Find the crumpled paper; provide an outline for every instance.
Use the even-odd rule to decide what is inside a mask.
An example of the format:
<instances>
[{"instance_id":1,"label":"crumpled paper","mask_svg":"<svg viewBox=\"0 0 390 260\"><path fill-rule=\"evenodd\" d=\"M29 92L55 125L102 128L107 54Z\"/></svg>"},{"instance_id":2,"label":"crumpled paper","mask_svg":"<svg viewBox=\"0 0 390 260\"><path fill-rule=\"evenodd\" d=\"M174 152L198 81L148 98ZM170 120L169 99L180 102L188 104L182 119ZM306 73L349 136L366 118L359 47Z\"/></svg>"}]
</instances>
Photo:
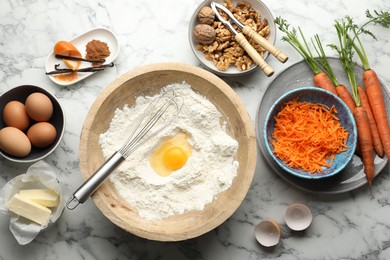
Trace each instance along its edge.
<instances>
[{"instance_id":1,"label":"crumpled paper","mask_svg":"<svg viewBox=\"0 0 390 260\"><path fill-rule=\"evenodd\" d=\"M44 161L38 161L38 162L30 166L25 174L19 175L8 182L0 191L0 210L1 212L10 216L10 229L15 238L20 245L25 245L33 241L40 231L49 227L60 217L64 209L66 203L66 199L63 191L56 177L56 173L54 169ZM40 188L49 188L54 190L60 197L59 205L57 207L51 208L52 214L49 222L43 225L42 226L8 211L7 204L14 194L18 193L22 189L37 189Z\"/></svg>"}]
</instances>

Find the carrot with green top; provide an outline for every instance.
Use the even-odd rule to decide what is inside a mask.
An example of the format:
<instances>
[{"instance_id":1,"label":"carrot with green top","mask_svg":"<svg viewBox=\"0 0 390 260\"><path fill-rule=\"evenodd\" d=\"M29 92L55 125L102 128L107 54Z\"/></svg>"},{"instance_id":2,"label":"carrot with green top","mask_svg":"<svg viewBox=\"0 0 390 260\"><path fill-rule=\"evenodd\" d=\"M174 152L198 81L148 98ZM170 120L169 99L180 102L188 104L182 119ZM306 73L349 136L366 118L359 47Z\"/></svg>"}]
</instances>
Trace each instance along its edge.
<instances>
[{"instance_id":1,"label":"carrot with green top","mask_svg":"<svg viewBox=\"0 0 390 260\"><path fill-rule=\"evenodd\" d=\"M359 146L364 168L364 170L368 183L371 189L372 182L374 175L374 153L370 127L366 110L362 107L358 91L358 86L355 73L355 64L353 61L353 40L348 35L350 27L350 23L346 23L344 19L340 22L336 21L335 26L339 42L339 46L333 44L329 45L338 52L339 58L347 75L352 91L352 96L356 107L353 113L357 127Z\"/></svg>"},{"instance_id":2,"label":"carrot with green top","mask_svg":"<svg viewBox=\"0 0 390 260\"><path fill-rule=\"evenodd\" d=\"M343 84L339 83L339 82L330 64L327 56L322 45L322 43L318 34L317 33L314 37L314 42L312 38L313 45L318 55L318 63L322 66L323 70L327 75L328 77L332 82L335 87L337 94L344 102L353 113L356 107L351 95L348 90Z\"/></svg>"},{"instance_id":3,"label":"carrot with green top","mask_svg":"<svg viewBox=\"0 0 390 260\"><path fill-rule=\"evenodd\" d=\"M374 15L367 10L365 16L369 19L366 23L359 27L353 23L352 18L348 17L347 18L351 26L350 25L354 42L353 46L361 61L364 69L363 76L363 82L366 89L367 96L373 113L378 130L385 153L388 158L390 158L390 130L382 90L382 86L376 73L370 66L367 55L365 51L362 43L359 37L362 34L367 34L376 39L376 37L369 31L365 29L365 26L371 23L379 24L384 27L390 27L390 12L380 12L374 11Z\"/></svg>"},{"instance_id":4,"label":"carrot with green top","mask_svg":"<svg viewBox=\"0 0 390 260\"><path fill-rule=\"evenodd\" d=\"M310 67L314 74L313 81L315 86L326 90L331 92L336 95L337 95L336 89L332 82L329 78L327 74L320 69L315 60L304 36L301 29L298 27L299 33L302 39L302 42L299 40L296 28L289 29L289 25L286 20L280 17L275 18L275 22L278 26L279 29L287 35L281 38L290 44L304 59L309 67Z\"/></svg>"},{"instance_id":5,"label":"carrot with green top","mask_svg":"<svg viewBox=\"0 0 390 260\"><path fill-rule=\"evenodd\" d=\"M319 56L318 61L333 83L336 87L337 94L348 106L353 113L356 108L356 106L351 95L347 89L344 85L340 84L331 67L322 45L321 41L317 33L314 37L315 41L313 44L318 55ZM376 153L381 157L383 156L383 148L379 134L378 129L376 126L375 121L372 114L371 109L364 91L359 85L358 88L358 92L362 107L364 107L366 111L370 125L371 134L372 140L374 147Z\"/></svg>"}]
</instances>

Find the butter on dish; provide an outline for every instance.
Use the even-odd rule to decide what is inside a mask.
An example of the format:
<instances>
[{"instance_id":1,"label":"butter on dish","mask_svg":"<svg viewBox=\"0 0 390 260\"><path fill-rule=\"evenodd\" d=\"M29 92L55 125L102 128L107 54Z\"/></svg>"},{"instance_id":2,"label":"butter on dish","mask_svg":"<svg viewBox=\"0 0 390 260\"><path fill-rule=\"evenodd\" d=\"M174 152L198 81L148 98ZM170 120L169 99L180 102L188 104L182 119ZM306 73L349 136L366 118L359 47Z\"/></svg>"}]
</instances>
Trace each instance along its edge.
<instances>
[{"instance_id":1,"label":"butter on dish","mask_svg":"<svg viewBox=\"0 0 390 260\"><path fill-rule=\"evenodd\" d=\"M51 215L51 210L48 208L42 205L24 197L19 194L15 194L10 200L8 203L8 210L11 212L35 222L41 225L47 224L49 220Z\"/></svg>"}]
</instances>

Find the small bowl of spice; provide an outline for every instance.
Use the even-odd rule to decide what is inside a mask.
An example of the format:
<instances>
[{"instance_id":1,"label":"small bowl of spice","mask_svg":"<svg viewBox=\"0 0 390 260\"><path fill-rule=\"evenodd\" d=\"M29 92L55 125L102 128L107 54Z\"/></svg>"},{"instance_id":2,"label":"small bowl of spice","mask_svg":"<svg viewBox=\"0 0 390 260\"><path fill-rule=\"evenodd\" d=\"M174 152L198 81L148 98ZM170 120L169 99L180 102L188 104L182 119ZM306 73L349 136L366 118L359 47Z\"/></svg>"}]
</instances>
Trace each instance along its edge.
<instances>
[{"instance_id":1,"label":"small bowl of spice","mask_svg":"<svg viewBox=\"0 0 390 260\"><path fill-rule=\"evenodd\" d=\"M52 81L59 85L66 86L76 83L84 79L97 72L102 71L109 67L113 67L114 65L113 61L115 60L119 52L119 44L116 35L111 31L105 28L96 28L72 39L69 41L60 40L54 45L53 50L49 55L46 62L46 73Z\"/></svg>"},{"instance_id":2,"label":"small bowl of spice","mask_svg":"<svg viewBox=\"0 0 390 260\"><path fill-rule=\"evenodd\" d=\"M333 176L340 172L351 160L355 151L357 140L357 131L355 122L352 113L342 100L330 92L314 87L302 87L288 92L281 96L272 106L267 114L263 130L263 136L267 151L273 160L284 170L288 173L301 178L310 179L319 179Z\"/></svg>"},{"instance_id":3,"label":"small bowl of spice","mask_svg":"<svg viewBox=\"0 0 390 260\"><path fill-rule=\"evenodd\" d=\"M212 0L206 0L196 9L190 21L189 28L189 41L193 52L203 67L216 74L222 76L237 76L246 74L254 71L258 66L248 54L240 45L235 38L235 34L217 18L211 7ZM226 0L222 1L215 1L228 9L242 25L248 26L264 38L271 44L274 45L276 37L276 29L273 16L271 12L263 2L255 0L235 1L237 0ZM245 36L256 52L265 60L268 58L269 54L262 45L258 44L247 36ZM223 17L239 32L243 31L234 22L228 19L227 15Z\"/></svg>"}]
</instances>

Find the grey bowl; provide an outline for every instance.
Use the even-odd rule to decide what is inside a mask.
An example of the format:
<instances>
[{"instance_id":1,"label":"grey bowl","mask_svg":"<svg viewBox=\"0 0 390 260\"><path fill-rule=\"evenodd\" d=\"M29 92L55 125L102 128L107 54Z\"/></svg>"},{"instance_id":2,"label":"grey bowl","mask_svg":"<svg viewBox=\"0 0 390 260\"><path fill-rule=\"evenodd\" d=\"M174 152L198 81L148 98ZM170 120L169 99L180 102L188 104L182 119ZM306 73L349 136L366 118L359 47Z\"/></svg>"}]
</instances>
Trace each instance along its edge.
<instances>
[{"instance_id":1,"label":"grey bowl","mask_svg":"<svg viewBox=\"0 0 390 260\"><path fill-rule=\"evenodd\" d=\"M189 42L192 50L195 56L199 61L204 68L217 75L222 76L240 76L245 75L251 73L259 67L255 64L252 64L251 68L245 71L239 71L236 67L232 65L225 71L219 71L212 61L208 60L204 57L204 53L196 49L197 42L194 36L194 27L198 24L198 20L197 16L202 7L206 6L210 6L211 0L204 0L198 7L193 14L190 20L189 25L188 32ZM262 19L267 19L270 30L269 38L268 39L270 43L274 45L276 40L276 27L274 21L274 17L272 13L268 7L262 1L256 0L246 0L255 10L261 14ZM269 56L269 52L265 52L264 57L265 62ZM232 2L235 6L237 4L238 0L232 0ZM215 2L221 3L225 2L222 0L215 0ZM262 73L260 69L259 73Z\"/></svg>"},{"instance_id":2,"label":"grey bowl","mask_svg":"<svg viewBox=\"0 0 390 260\"><path fill-rule=\"evenodd\" d=\"M36 86L30 85L23 85L14 88L4 93L0 97L0 130L5 126L4 122L2 118L4 108L7 103L14 100L24 103L26 99L31 93L38 92L42 93L49 97L53 105L53 115L48 122L50 123L56 128L57 134L55 141L50 146L43 148L32 147L31 152L25 157L20 158L12 156L0 150L0 155L9 160L14 162L23 163L30 163L38 161L44 158L50 154L56 149L60 142L63 136L65 127L65 118L63 110L58 100L50 93L44 89Z\"/></svg>"},{"instance_id":3,"label":"grey bowl","mask_svg":"<svg viewBox=\"0 0 390 260\"><path fill-rule=\"evenodd\" d=\"M308 179L320 179L333 176L340 172L351 160L355 152L357 141L357 131L355 121L352 113L350 110L340 98L330 92L314 87L302 87L287 92L274 102L267 114L266 117L263 130L263 136L266 149L267 152L274 161L285 171L297 177ZM290 167L282 160L277 157L273 152L272 139L272 134L274 130L275 122L274 118L281 110L285 103L298 97L300 101L304 101L323 104L329 107L334 105L339 113L337 114L341 125L347 130L349 134L347 142L348 150L344 152L337 154L331 167L323 167L323 170L319 173L313 173Z\"/></svg>"}]
</instances>

